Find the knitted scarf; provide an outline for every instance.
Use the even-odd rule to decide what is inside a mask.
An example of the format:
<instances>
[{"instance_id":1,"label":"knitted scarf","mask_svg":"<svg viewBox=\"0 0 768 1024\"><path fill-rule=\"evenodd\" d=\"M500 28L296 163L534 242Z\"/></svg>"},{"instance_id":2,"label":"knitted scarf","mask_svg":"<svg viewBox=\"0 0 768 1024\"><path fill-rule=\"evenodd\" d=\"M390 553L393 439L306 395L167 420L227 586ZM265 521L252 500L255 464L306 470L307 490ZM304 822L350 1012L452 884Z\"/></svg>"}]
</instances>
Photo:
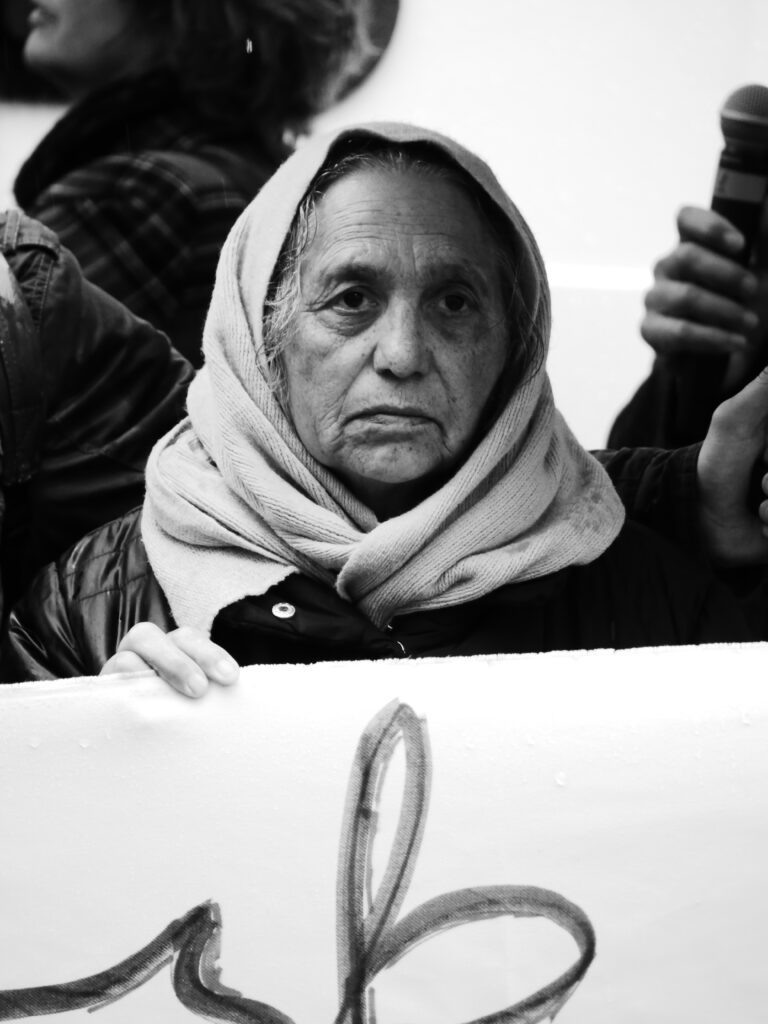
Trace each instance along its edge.
<instances>
[{"instance_id":1,"label":"knitted scarf","mask_svg":"<svg viewBox=\"0 0 768 1024\"><path fill-rule=\"evenodd\" d=\"M294 571L325 582L380 626L399 613L466 603L505 584L544 576L570 565L593 562L613 542L623 522L624 510L603 468L581 448L555 408L544 365L517 387L469 456L444 485L406 513L380 523L335 475L308 454L267 380L262 344L262 313L269 280L295 211L334 143L361 133L400 142L423 141L441 148L473 177L508 218L515 240L518 277L531 318L530 328L547 341L550 327L549 293L542 259L528 226L485 164L450 139L406 125L375 124L315 138L300 148L277 172L235 224L222 251L204 335L205 364L189 388L188 418L156 445L148 461L142 532L149 560L178 623L209 631L218 610L246 596L261 594Z\"/></svg>"}]
</instances>

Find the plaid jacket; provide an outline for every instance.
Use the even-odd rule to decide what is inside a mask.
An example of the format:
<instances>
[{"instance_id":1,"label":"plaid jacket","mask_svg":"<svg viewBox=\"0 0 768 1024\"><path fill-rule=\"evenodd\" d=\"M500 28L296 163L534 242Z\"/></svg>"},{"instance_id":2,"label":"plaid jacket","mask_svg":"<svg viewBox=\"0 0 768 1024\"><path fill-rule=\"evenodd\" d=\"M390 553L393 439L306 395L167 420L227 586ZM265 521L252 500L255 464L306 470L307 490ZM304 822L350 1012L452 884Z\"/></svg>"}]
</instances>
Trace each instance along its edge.
<instances>
[{"instance_id":1,"label":"plaid jacket","mask_svg":"<svg viewBox=\"0 0 768 1024\"><path fill-rule=\"evenodd\" d=\"M218 139L176 101L167 99L155 80L144 86L117 87L77 105L57 123L22 169L16 184L16 195L25 212L52 229L77 258L87 278L124 303L133 312L167 333L176 347L194 363L199 365L201 334L221 246L234 221L274 169L274 163L255 151L253 143Z\"/></svg>"}]
</instances>

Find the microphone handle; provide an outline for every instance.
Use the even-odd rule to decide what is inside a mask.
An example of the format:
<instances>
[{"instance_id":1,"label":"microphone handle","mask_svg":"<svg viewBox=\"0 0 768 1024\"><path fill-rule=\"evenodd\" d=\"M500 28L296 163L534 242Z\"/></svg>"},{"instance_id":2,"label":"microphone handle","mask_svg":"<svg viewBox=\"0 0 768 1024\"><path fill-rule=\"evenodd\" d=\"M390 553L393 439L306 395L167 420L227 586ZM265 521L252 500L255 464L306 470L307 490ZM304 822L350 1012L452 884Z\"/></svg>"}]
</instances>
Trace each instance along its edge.
<instances>
[{"instance_id":1,"label":"microphone handle","mask_svg":"<svg viewBox=\"0 0 768 1024\"><path fill-rule=\"evenodd\" d=\"M727 144L721 154L714 186L711 208L731 222L746 237L745 245L739 256L734 257L745 266L749 263L760 225L763 204L768 188L768 149L737 149Z\"/></svg>"},{"instance_id":2,"label":"microphone handle","mask_svg":"<svg viewBox=\"0 0 768 1024\"><path fill-rule=\"evenodd\" d=\"M726 143L718 165L711 208L729 220L745 237L745 246L733 259L745 266L749 264L759 232L763 203L768 192L768 149L761 148L734 147ZM730 357L725 354L711 356L683 355L670 357L672 364L670 368L676 379L676 429L680 437L702 438L706 432L713 409L725 398L724 385Z\"/></svg>"}]
</instances>

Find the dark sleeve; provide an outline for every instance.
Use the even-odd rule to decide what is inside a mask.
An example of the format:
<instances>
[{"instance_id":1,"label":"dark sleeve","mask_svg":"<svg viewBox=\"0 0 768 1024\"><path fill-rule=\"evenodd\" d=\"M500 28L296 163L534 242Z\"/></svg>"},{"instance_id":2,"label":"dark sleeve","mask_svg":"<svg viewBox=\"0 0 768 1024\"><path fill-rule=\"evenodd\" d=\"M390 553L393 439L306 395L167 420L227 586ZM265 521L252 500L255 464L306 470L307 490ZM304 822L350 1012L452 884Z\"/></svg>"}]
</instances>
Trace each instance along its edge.
<instances>
[{"instance_id":1,"label":"dark sleeve","mask_svg":"<svg viewBox=\"0 0 768 1024\"><path fill-rule=\"evenodd\" d=\"M14 232L6 234L5 253L19 282L36 324L36 353L25 370L24 380L35 380L43 397L44 413L34 469L25 480L6 488L6 515L1 553L4 577L9 589L9 602L22 591L37 570L90 530L142 502L145 462L152 445L184 416L186 391L193 369L171 346L166 336L84 279L76 260L40 224L21 217Z\"/></svg>"},{"instance_id":2,"label":"dark sleeve","mask_svg":"<svg viewBox=\"0 0 768 1024\"><path fill-rule=\"evenodd\" d=\"M12 612L4 629L0 659L0 674L3 682L13 682L74 677L88 674L79 652L71 625L66 601L57 564L50 564L38 575L23 600Z\"/></svg>"},{"instance_id":3,"label":"dark sleeve","mask_svg":"<svg viewBox=\"0 0 768 1024\"><path fill-rule=\"evenodd\" d=\"M4 633L1 668L4 681L97 675L116 650L122 638L139 621L152 621L165 632L176 628L167 601L149 565L141 536L141 512L139 508L89 533L40 572L10 613Z\"/></svg>"},{"instance_id":4,"label":"dark sleeve","mask_svg":"<svg viewBox=\"0 0 768 1024\"><path fill-rule=\"evenodd\" d=\"M608 437L608 448L648 446L667 448L683 447L703 440L707 432L712 415L718 404L729 396L723 391L722 383L727 361L719 357L704 358L691 356L662 357L657 356L650 374L616 418ZM741 383L729 393L741 389Z\"/></svg>"},{"instance_id":5,"label":"dark sleeve","mask_svg":"<svg viewBox=\"0 0 768 1024\"><path fill-rule=\"evenodd\" d=\"M655 448L625 448L615 451L605 450L592 453L606 469L627 511L629 517L678 545L700 555L697 521L697 482L696 469L700 445L696 444L683 448L670 450Z\"/></svg>"},{"instance_id":6,"label":"dark sleeve","mask_svg":"<svg viewBox=\"0 0 768 1024\"><path fill-rule=\"evenodd\" d=\"M763 565L720 569L710 565L706 551L702 548L698 525L696 468L700 445L696 444L680 449L626 448L615 451L593 452L609 474L630 518L684 550L717 577L712 596L704 600L699 637L685 642L726 641L740 638L720 631L723 624L732 621L732 609L716 609L723 604L722 590L727 592L726 605L736 602L741 621L748 634L744 639L768 640L768 573Z\"/></svg>"},{"instance_id":7,"label":"dark sleeve","mask_svg":"<svg viewBox=\"0 0 768 1024\"><path fill-rule=\"evenodd\" d=\"M77 258L85 277L170 336L177 349L198 366L201 361L202 328L211 293L220 249L232 225L248 199L226 183L213 167L186 155L112 156L73 172L42 193L28 212L56 232L62 242Z\"/></svg>"},{"instance_id":8,"label":"dark sleeve","mask_svg":"<svg viewBox=\"0 0 768 1024\"><path fill-rule=\"evenodd\" d=\"M698 612L692 622L690 633L685 642L689 644L712 643L747 642L763 640L768 636L768 627L758 614L752 615L743 602L719 580L713 578L703 590Z\"/></svg>"}]
</instances>

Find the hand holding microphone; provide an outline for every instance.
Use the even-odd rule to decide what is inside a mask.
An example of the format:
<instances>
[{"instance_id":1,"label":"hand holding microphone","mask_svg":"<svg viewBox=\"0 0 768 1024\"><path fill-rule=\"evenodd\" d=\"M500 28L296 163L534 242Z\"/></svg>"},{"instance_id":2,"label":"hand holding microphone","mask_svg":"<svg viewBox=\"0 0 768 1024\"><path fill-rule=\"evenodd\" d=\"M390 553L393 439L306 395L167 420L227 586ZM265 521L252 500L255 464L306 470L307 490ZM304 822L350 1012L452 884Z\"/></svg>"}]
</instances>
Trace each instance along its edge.
<instances>
[{"instance_id":1,"label":"hand holding microphone","mask_svg":"<svg viewBox=\"0 0 768 1024\"><path fill-rule=\"evenodd\" d=\"M708 388L733 386L767 360L761 355L768 333L768 273L760 261L761 234L768 234L768 221L764 210L768 184L768 88L754 84L737 90L725 101L720 117L725 143L717 171L711 210L687 207L678 214L679 245L654 268L655 282L645 298L646 312L641 328L642 335L660 355L733 356L728 367L725 359L696 360L698 368L692 369L693 361L686 361L685 371L709 375Z\"/></svg>"}]
</instances>

